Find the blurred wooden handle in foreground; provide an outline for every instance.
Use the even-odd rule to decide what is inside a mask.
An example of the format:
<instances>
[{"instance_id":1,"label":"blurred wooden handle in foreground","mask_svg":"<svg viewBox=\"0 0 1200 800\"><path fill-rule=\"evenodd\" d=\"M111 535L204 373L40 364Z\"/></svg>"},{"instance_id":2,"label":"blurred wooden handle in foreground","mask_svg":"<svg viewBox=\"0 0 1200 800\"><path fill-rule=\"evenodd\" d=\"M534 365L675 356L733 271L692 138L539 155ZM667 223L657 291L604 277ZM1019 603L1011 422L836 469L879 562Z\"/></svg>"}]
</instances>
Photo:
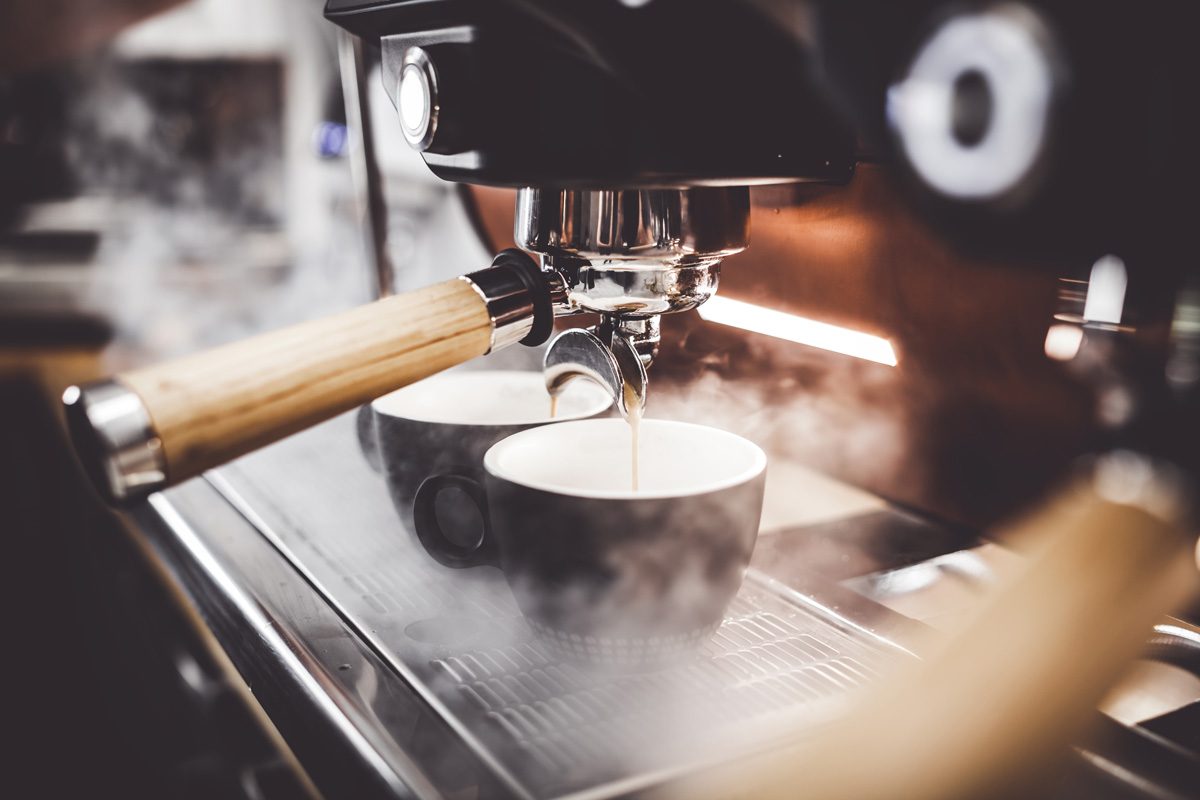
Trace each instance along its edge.
<instances>
[{"instance_id":1,"label":"blurred wooden handle in foreground","mask_svg":"<svg viewBox=\"0 0 1200 800\"><path fill-rule=\"evenodd\" d=\"M1170 471L1129 453L1115 453L1099 460L1093 473L1021 523L1019 533L1030 546L1028 564L988 595L962 630L880 682L843 719L798 745L723 767L682 785L672 798L852 798L859 800L918 798L925 800L1017 796L1079 734L1105 693L1138 654L1156 620L1197 590L1197 573L1184 493Z\"/></svg>"}]
</instances>

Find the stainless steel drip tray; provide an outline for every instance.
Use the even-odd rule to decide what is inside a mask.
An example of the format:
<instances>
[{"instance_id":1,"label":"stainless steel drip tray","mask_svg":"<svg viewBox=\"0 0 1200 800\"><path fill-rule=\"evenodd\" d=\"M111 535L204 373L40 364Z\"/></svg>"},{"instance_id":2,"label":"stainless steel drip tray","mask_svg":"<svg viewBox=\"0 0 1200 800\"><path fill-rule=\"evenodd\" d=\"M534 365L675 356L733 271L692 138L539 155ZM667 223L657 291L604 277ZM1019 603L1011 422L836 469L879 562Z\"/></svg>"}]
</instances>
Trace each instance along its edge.
<instances>
[{"instance_id":1,"label":"stainless steel drip tray","mask_svg":"<svg viewBox=\"0 0 1200 800\"><path fill-rule=\"evenodd\" d=\"M869 682L887 660L904 657L904 651L808 598L792 594L762 574L751 571L719 630L695 657L667 670L642 673L603 673L553 659L525 625L500 571L487 567L457 571L438 566L412 540L391 503L382 477L372 471L359 451L352 416L345 416L246 458L209 476L209 480L306 578L354 629L416 690L514 794L527 797L614 796L662 780L698 762L769 744L780 719L816 724L834 714L849 692Z\"/></svg>"}]
</instances>

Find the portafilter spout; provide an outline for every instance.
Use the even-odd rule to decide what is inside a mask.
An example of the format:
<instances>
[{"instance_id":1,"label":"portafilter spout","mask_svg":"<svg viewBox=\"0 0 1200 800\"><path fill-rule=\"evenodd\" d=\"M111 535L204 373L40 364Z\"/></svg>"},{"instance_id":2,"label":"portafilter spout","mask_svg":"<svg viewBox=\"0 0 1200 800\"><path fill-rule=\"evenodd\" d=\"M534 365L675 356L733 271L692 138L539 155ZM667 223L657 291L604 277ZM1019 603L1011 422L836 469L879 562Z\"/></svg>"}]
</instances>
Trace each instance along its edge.
<instances>
[{"instance_id":1,"label":"portafilter spout","mask_svg":"<svg viewBox=\"0 0 1200 800\"><path fill-rule=\"evenodd\" d=\"M640 417L646 401L647 383L646 369L633 343L627 338L614 332L607 341L602 340L594 331L582 329L570 329L558 335L547 349L543 364L546 387L551 396L557 396L571 380L581 377L589 378L607 390L624 417Z\"/></svg>"}]
</instances>

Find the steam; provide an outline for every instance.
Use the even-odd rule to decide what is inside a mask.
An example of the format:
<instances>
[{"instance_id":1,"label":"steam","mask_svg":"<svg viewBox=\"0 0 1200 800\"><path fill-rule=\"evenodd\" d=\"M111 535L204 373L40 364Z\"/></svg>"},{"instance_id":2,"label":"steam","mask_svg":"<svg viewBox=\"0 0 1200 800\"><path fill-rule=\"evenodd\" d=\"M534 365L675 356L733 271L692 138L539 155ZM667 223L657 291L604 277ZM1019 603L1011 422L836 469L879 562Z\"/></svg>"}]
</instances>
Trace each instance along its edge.
<instances>
[{"instance_id":1,"label":"steam","mask_svg":"<svg viewBox=\"0 0 1200 800\"><path fill-rule=\"evenodd\" d=\"M478 647L447 659L445 692L468 690L485 704L505 731L526 744L527 757L543 759L546 771L584 786L602 776L630 776L671 765L729 757L733 751L826 720L851 700L853 687L803 697L812 674L824 670L840 678L850 674L832 654L806 663L795 650L805 634L765 628L753 603L738 598L730 605L725 629L712 633L714 599L727 589L713 564L740 564L745 556L731 541L692 541L686 534L705 528L728 510L699 497L681 501L670 520L633 518L613 502L609 526L615 534L643 530L647 534L600 553L599 568L557 572L552 605L557 624L549 628L527 599L543 589L544 574L530 580L508 565L507 578L536 637L527 641L522 628L508 629L509 641L497 641L505 630L497 626L483 637L466 629L459 641ZM810 454L868 459L883 476L898 465L902 433L887 423L861 427L877 393L888 391L887 370L874 381L855 365L816 362L781 378L723 375L729 364L715 348L698 359L709 365L686 381L652 383L648 417L681 419L728 429L759 443L777 460L803 460ZM644 650L648 630L692 632L694 651L683 650L667 662ZM537 526L553 528L565 548L590 565L594 553L570 533L582 526L545 518ZM597 640L581 644L562 640L561 633L584 630L597 620L605 620ZM831 411L856 432L852 442L826 424ZM846 385L833 409L818 397L833 385ZM548 662L521 664L532 643ZM465 574L449 578L465 588L473 578ZM745 631L757 628L768 635L747 639ZM569 448L567 428L558 443ZM592 454L597 465L610 460ZM613 447L629 446L623 436Z\"/></svg>"},{"instance_id":2,"label":"steam","mask_svg":"<svg viewBox=\"0 0 1200 800\"><path fill-rule=\"evenodd\" d=\"M233 339L367 299L368 278L345 163L307 164L319 213L306 217L315 226L299 239L288 228L293 167L286 152L280 105L285 102L280 65L256 67L264 104L233 102L224 112L256 111L230 125L239 133L210 157L195 157L188 144L196 119L166 113L131 65L108 58L89 65L85 89L74 106L72 158L85 193L110 200L89 300L109 314L123 343L136 345L144 359L166 356ZM334 593L353 602L367 635L383 637L384 650L424 647L429 660L476 659L495 670L545 675L551 694L534 688L518 698L533 709L580 703L590 715L574 723L567 710L555 724L584 726L555 745L564 751L592 740L562 758L593 771L599 760L621 775L661 765L666 757L700 758L704 747L720 748L734 732L726 724L741 714L729 690L757 679L751 673L738 677L736 661L760 659L750 643L701 643L699 658L639 674L606 670L602 664L551 662L524 669L517 655L535 650L525 626L492 623L519 613L489 567L453 573L428 562L412 543L397 543L394 514L352 516L372 498L361 490L371 475L345 477L324 446L305 451L307 439L284 445L299 449L292 471L271 461L267 469L290 479L268 486L266 509L282 501L318 542L291 542ZM903 430L877 412L879 397L894 389L894 371L833 356L796 357L757 339L732 356L724 344L699 337L684 343L700 372L673 382L652 373L647 416L687 420L731 430L760 444L774 460L794 460L836 474L889 476L903 467ZM712 569L700 550L687 550L666 530L607 556L625 618L613 630L617 638L663 627L703 632L693 615L713 600ZM566 615L616 613L580 582L565 588ZM676 525L699 528L715 511L697 502ZM435 279L478 267L478 263L443 263ZM660 618L664 608L678 609L680 624ZM723 656L725 674L701 666ZM188 86L160 87L156 91L187 95ZM472 684L448 677L447 693ZM641 605L652 618L641 619L627 609ZM236 74L240 61L218 62ZM351 535L358 524L375 535Z\"/></svg>"},{"instance_id":3,"label":"steam","mask_svg":"<svg viewBox=\"0 0 1200 800\"><path fill-rule=\"evenodd\" d=\"M903 458L908 447L903 422L894 411L906 405L899 402L889 408L885 399L900 386L898 370L750 334L735 350L723 336L704 328L689 333L682 344L684 354L665 356L698 365L695 373L684 377L652 375L647 412L652 417L686 420L730 430L759 444L773 460L795 462L827 474L850 476L867 486L892 482L899 471L910 471L910 480L922 479Z\"/></svg>"},{"instance_id":4,"label":"steam","mask_svg":"<svg viewBox=\"0 0 1200 800\"><path fill-rule=\"evenodd\" d=\"M178 61L160 59L127 61L109 55L86 64L72 108L68 156L82 193L101 214L102 239L89 275L85 302L109 318L120 342L146 359L160 358L235 339L367 300L368 278L352 207L349 172L344 163L290 162L283 143L297 132L284 132L284 62L271 59ZM316 187L309 203L325 210L307 216L320 221L298 237L288 224L297 203L289 201L289 185Z\"/></svg>"}]
</instances>

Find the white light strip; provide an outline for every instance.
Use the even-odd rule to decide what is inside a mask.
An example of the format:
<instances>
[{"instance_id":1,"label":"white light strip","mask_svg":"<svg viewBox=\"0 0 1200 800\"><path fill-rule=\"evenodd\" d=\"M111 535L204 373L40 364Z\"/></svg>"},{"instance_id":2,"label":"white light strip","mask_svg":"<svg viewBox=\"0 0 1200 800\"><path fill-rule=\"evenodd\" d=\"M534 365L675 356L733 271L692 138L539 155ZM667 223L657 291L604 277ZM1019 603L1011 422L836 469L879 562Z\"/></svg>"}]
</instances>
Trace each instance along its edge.
<instances>
[{"instance_id":1,"label":"white light strip","mask_svg":"<svg viewBox=\"0 0 1200 800\"><path fill-rule=\"evenodd\" d=\"M876 336L739 301L717 296L711 298L697 309L704 320L859 358L894 367L897 363L896 355L889 341Z\"/></svg>"}]
</instances>

